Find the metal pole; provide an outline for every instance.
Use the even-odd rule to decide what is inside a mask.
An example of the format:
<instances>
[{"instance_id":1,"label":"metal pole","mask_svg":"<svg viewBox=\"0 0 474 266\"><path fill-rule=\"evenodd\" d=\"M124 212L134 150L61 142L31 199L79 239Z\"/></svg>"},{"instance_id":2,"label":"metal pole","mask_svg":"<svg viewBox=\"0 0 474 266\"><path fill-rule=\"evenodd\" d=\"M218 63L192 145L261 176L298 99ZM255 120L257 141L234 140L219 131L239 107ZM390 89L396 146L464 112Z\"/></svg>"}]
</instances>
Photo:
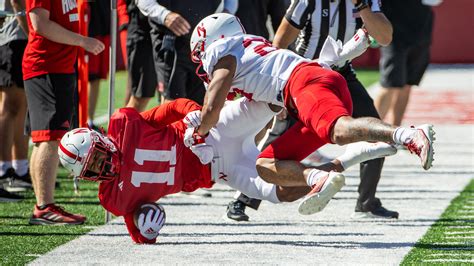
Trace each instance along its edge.
<instances>
[{"instance_id":1,"label":"metal pole","mask_svg":"<svg viewBox=\"0 0 474 266\"><path fill-rule=\"evenodd\" d=\"M113 113L115 108L114 102L115 92L115 85L116 63L117 37L117 0L111 0L111 24L110 31L111 31L109 52L110 50L109 71L109 111L108 109L109 121ZM111 214L106 210L105 217L105 222L108 223L111 219Z\"/></svg>"}]
</instances>

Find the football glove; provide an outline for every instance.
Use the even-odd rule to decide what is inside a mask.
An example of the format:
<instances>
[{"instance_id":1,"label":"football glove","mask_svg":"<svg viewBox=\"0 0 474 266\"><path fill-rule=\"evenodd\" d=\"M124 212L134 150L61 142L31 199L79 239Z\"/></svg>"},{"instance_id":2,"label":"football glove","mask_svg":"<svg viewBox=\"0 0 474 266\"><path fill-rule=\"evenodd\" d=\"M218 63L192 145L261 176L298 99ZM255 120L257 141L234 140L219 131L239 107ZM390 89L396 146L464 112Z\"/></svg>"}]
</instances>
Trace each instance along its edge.
<instances>
[{"instance_id":1,"label":"football glove","mask_svg":"<svg viewBox=\"0 0 474 266\"><path fill-rule=\"evenodd\" d=\"M184 141L185 146L189 148L194 145L199 144L205 143L205 137L207 136L202 136L197 133L197 128L192 127L188 127L185 132L183 141Z\"/></svg>"},{"instance_id":2,"label":"football glove","mask_svg":"<svg viewBox=\"0 0 474 266\"><path fill-rule=\"evenodd\" d=\"M200 110L196 110L196 111L189 112L183 119L183 121L187 126L189 128L191 127L196 128L200 126L201 122L201 112Z\"/></svg>"},{"instance_id":3,"label":"football glove","mask_svg":"<svg viewBox=\"0 0 474 266\"><path fill-rule=\"evenodd\" d=\"M356 58L362 54L366 51L370 44L369 39L369 35L365 29L359 29L356 33L342 48L342 50L339 56L340 57L339 61L336 65L337 67L341 67L345 65L347 61L351 61L352 59Z\"/></svg>"},{"instance_id":4,"label":"football glove","mask_svg":"<svg viewBox=\"0 0 474 266\"><path fill-rule=\"evenodd\" d=\"M369 46L369 36L365 29L359 29L350 41L349 41L343 46L341 40L335 41L332 37L328 36L324 43L319 57L317 61L322 67L329 68L341 68L348 62L364 53Z\"/></svg>"},{"instance_id":5,"label":"football glove","mask_svg":"<svg viewBox=\"0 0 474 266\"><path fill-rule=\"evenodd\" d=\"M164 213L160 210L154 211L155 210L150 210L146 215L143 213L139 215L138 222L138 228L142 236L150 240L157 238L159 232L163 226L165 221L164 217L165 217Z\"/></svg>"},{"instance_id":6,"label":"football glove","mask_svg":"<svg viewBox=\"0 0 474 266\"><path fill-rule=\"evenodd\" d=\"M205 165L211 163L214 157L214 153L212 145L208 145L203 143L204 144L199 144L191 146L190 149L199 159L202 164Z\"/></svg>"}]
</instances>

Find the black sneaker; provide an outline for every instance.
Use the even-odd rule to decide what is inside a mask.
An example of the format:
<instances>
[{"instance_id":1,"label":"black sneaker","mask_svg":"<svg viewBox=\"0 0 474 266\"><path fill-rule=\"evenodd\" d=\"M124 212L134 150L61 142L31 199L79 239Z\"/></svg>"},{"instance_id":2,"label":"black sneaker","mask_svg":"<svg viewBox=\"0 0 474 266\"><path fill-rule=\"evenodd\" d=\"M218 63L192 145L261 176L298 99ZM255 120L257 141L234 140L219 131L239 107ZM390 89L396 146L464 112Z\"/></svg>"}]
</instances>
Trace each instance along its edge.
<instances>
[{"instance_id":1,"label":"black sneaker","mask_svg":"<svg viewBox=\"0 0 474 266\"><path fill-rule=\"evenodd\" d=\"M24 175L20 176L15 173L14 171L13 175L9 178L9 180L8 184L3 187L9 192L20 192L28 190L33 188L29 171Z\"/></svg>"},{"instance_id":2,"label":"black sneaker","mask_svg":"<svg viewBox=\"0 0 474 266\"><path fill-rule=\"evenodd\" d=\"M10 179L14 174L15 172L13 168L8 168L4 174L5 175L0 176L0 187L6 186L8 183Z\"/></svg>"},{"instance_id":3,"label":"black sneaker","mask_svg":"<svg viewBox=\"0 0 474 266\"><path fill-rule=\"evenodd\" d=\"M382 206L380 206L370 211L357 211L357 210L352 214L351 218L355 219L372 218L396 219L398 219L399 215L399 213L395 211L392 211L388 210Z\"/></svg>"},{"instance_id":4,"label":"black sneaker","mask_svg":"<svg viewBox=\"0 0 474 266\"><path fill-rule=\"evenodd\" d=\"M16 202L21 200L25 198L22 196L10 193L7 191L1 188L0 189L0 202Z\"/></svg>"},{"instance_id":5,"label":"black sneaker","mask_svg":"<svg viewBox=\"0 0 474 266\"><path fill-rule=\"evenodd\" d=\"M229 203L227 207L227 212L226 214L227 218L237 221L247 221L249 220L249 216L245 214L245 209L246 207L244 203L238 200L234 200L230 202Z\"/></svg>"}]
</instances>

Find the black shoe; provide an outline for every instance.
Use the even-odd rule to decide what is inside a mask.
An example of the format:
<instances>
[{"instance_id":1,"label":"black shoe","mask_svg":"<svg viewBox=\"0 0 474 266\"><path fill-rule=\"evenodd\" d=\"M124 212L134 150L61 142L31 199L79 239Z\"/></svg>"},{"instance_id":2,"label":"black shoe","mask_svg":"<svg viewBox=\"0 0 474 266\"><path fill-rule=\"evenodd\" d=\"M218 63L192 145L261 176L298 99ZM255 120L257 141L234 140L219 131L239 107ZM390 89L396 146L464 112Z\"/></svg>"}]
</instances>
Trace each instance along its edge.
<instances>
[{"instance_id":1,"label":"black shoe","mask_svg":"<svg viewBox=\"0 0 474 266\"><path fill-rule=\"evenodd\" d=\"M394 219L398 219L399 215L399 213L395 211L392 211L388 210L382 206L380 206L370 211L357 211L357 210L352 214L351 218L355 219L366 218L377 218Z\"/></svg>"},{"instance_id":2,"label":"black shoe","mask_svg":"<svg viewBox=\"0 0 474 266\"><path fill-rule=\"evenodd\" d=\"M20 192L25 191L31 189L33 189L30 175L28 169L28 172L24 175L21 176L17 175L14 171L13 175L9 178L9 180L8 184L3 187L9 192Z\"/></svg>"},{"instance_id":3,"label":"black shoe","mask_svg":"<svg viewBox=\"0 0 474 266\"><path fill-rule=\"evenodd\" d=\"M13 168L10 168L5 171L4 175L0 176L0 187L4 187L2 186L7 185L10 179L15 173L15 172Z\"/></svg>"},{"instance_id":4,"label":"black shoe","mask_svg":"<svg viewBox=\"0 0 474 266\"><path fill-rule=\"evenodd\" d=\"M227 218L237 221L247 221L249 220L249 216L245 214L245 209L246 207L244 203L238 200L230 201L227 207Z\"/></svg>"},{"instance_id":5,"label":"black shoe","mask_svg":"<svg viewBox=\"0 0 474 266\"><path fill-rule=\"evenodd\" d=\"M0 189L0 202L16 202L21 200L25 198L22 196L10 193L7 191L1 188Z\"/></svg>"}]
</instances>

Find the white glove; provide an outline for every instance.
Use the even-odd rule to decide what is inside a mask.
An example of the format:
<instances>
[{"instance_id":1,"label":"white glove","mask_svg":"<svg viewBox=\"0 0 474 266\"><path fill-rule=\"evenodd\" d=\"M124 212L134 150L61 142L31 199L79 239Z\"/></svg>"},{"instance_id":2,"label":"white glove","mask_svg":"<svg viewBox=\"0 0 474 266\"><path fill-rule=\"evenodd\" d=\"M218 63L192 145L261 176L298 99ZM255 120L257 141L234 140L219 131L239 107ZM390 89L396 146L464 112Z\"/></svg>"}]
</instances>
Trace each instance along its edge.
<instances>
[{"instance_id":1,"label":"white glove","mask_svg":"<svg viewBox=\"0 0 474 266\"><path fill-rule=\"evenodd\" d=\"M208 164L211 162L214 156L213 148L212 145L202 144L196 144L198 145L191 146L190 149L200 160L200 161L203 165Z\"/></svg>"},{"instance_id":2,"label":"white glove","mask_svg":"<svg viewBox=\"0 0 474 266\"><path fill-rule=\"evenodd\" d=\"M369 36L365 29L359 29L356 33L343 47L341 52L339 56L339 62L335 65L339 67L344 66L346 62L358 57L366 51L370 44L369 40Z\"/></svg>"},{"instance_id":3,"label":"white glove","mask_svg":"<svg viewBox=\"0 0 474 266\"><path fill-rule=\"evenodd\" d=\"M161 210L157 210L155 214L155 210L150 210L146 215L146 217L143 213L139 215L138 222L138 228L142 236L150 240L154 239L158 236L159 232L163 226L165 221L165 214Z\"/></svg>"},{"instance_id":4,"label":"white glove","mask_svg":"<svg viewBox=\"0 0 474 266\"><path fill-rule=\"evenodd\" d=\"M336 67L342 67L348 62L364 53L369 46L369 37L367 33L363 29L359 29L350 41L348 41L344 46L340 40L336 41L330 36L327 37L324 43L319 57L317 61L321 66L325 68Z\"/></svg>"},{"instance_id":5,"label":"white glove","mask_svg":"<svg viewBox=\"0 0 474 266\"><path fill-rule=\"evenodd\" d=\"M195 128L193 127L188 127L185 132L184 137L184 145L189 148L195 143L194 136Z\"/></svg>"},{"instance_id":6,"label":"white glove","mask_svg":"<svg viewBox=\"0 0 474 266\"><path fill-rule=\"evenodd\" d=\"M201 122L201 112L200 110L196 110L196 111L189 112L183 119L183 121L187 126L189 128L191 127L196 128L200 126Z\"/></svg>"}]
</instances>

